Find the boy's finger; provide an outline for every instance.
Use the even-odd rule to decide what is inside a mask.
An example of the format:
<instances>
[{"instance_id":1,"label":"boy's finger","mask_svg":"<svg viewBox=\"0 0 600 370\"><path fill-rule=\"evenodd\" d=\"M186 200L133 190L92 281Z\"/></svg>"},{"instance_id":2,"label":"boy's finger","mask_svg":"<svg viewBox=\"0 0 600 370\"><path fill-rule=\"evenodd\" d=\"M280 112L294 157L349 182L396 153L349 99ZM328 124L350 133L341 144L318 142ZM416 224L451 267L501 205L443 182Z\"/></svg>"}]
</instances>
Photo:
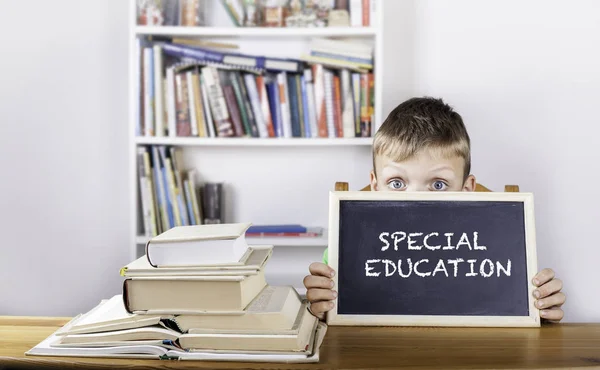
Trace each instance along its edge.
<instances>
[{"instance_id":1,"label":"boy's finger","mask_svg":"<svg viewBox=\"0 0 600 370\"><path fill-rule=\"evenodd\" d=\"M331 289L335 286L333 280L329 279L330 278L319 276L309 275L305 277L303 282L305 287L309 290L313 288Z\"/></svg>"},{"instance_id":2,"label":"boy's finger","mask_svg":"<svg viewBox=\"0 0 600 370\"><path fill-rule=\"evenodd\" d=\"M533 281L534 285L538 286L542 285L551 280L554 278L555 274L553 270L548 268L546 268L542 270L533 278Z\"/></svg>"},{"instance_id":3,"label":"boy's finger","mask_svg":"<svg viewBox=\"0 0 600 370\"><path fill-rule=\"evenodd\" d=\"M564 293L560 292L550 296L536 301L536 305L539 309L543 309L553 307L558 307L562 306L565 302L566 301L566 297Z\"/></svg>"},{"instance_id":4,"label":"boy's finger","mask_svg":"<svg viewBox=\"0 0 600 370\"><path fill-rule=\"evenodd\" d=\"M559 321L563 319L564 315L564 313L562 309L558 308L551 308L553 309L548 309L540 311L540 316L544 319L552 321Z\"/></svg>"},{"instance_id":5,"label":"boy's finger","mask_svg":"<svg viewBox=\"0 0 600 370\"><path fill-rule=\"evenodd\" d=\"M312 276L313 275L317 275L329 277L333 277L335 272L332 268L325 264L320 262L314 262L309 266L309 270Z\"/></svg>"},{"instance_id":6,"label":"boy's finger","mask_svg":"<svg viewBox=\"0 0 600 370\"><path fill-rule=\"evenodd\" d=\"M312 303L310 306L310 310L313 314L314 315L320 318L323 318L325 313L333 309L334 305L332 302L323 301L323 302Z\"/></svg>"},{"instance_id":7,"label":"boy's finger","mask_svg":"<svg viewBox=\"0 0 600 370\"><path fill-rule=\"evenodd\" d=\"M534 297L538 298L538 299L546 297L558 292L562 289L563 285L561 280L557 279L554 279L534 290L533 293Z\"/></svg>"},{"instance_id":8,"label":"boy's finger","mask_svg":"<svg viewBox=\"0 0 600 370\"><path fill-rule=\"evenodd\" d=\"M318 289L314 288L312 289L308 289L306 294L306 298L307 298L309 302L328 301L334 300L337 296L337 292L334 291L330 289Z\"/></svg>"}]
</instances>

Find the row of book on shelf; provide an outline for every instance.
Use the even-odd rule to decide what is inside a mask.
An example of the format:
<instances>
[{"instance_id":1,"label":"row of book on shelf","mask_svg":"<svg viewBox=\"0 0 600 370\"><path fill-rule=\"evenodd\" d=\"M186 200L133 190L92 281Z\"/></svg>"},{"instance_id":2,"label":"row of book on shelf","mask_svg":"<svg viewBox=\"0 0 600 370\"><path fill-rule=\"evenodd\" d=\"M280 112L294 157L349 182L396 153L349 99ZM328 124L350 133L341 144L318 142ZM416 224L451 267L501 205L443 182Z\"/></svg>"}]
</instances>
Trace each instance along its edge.
<instances>
[{"instance_id":1,"label":"row of book on shelf","mask_svg":"<svg viewBox=\"0 0 600 370\"><path fill-rule=\"evenodd\" d=\"M141 213L140 235L150 237L155 236L177 226L182 226L223 223L222 210L223 183L206 182L202 184L198 184L197 173L196 169L186 170L183 166L180 149L172 146L159 146L137 146L137 164L139 204Z\"/></svg>"},{"instance_id":2,"label":"row of book on shelf","mask_svg":"<svg viewBox=\"0 0 600 370\"><path fill-rule=\"evenodd\" d=\"M276 58L220 51L170 40L152 41L138 39L139 74L136 79L139 100L136 106L136 131L138 136L204 137L303 138L350 138L371 136L375 101L372 47L365 44L323 38L311 40L309 53L300 60Z\"/></svg>"},{"instance_id":3,"label":"row of book on shelf","mask_svg":"<svg viewBox=\"0 0 600 370\"><path fill-rule=\"evenodd\" d=\"M274 286L266 283L265 268L273 253L273 245L248 246L243 237L250 223L234 223L176 227L151 239L147 244L145 254L123 267L120 272L123 278L122 293L107 299L101 299L99 304L88 312L79 315L41 342L26 352L27 355L50 356L122 357L160 359L283 362L314 362L319 360L319 348L328 326L310 313L306 301L290 286Z\"/></svg>"},{"instance_id":4,"label":"row of book on shelf","mask_svg":"<svg viewBox=\"0 0 600 370\"><path fill-rule=\"evenodd\" d=\"M335 27L367 27L372 25L375 4L375 0L220 0L221 4L231 19L233 24L238 27ZM209 2L216 3L216 0L137 0L137 24L152 26L208 26L213 8L209 6Z\"/></svg>"},{"instance_id":5,"label":"row of book on shelf","mask_svg":"<svg viewBox=\"0 0 600 370\"><path fill-rule=\"evenodd\" d=\"M173 146L151 145L137 147L137 173L139 201L140 227L138 234L147 237L153 237L179 226L189 226L205 224L221 224L225 222L222 211L225 196L222 182L209 182L199 183L197 170L184 168L181 156L181 149ZM273 225L252 225L246 231L246 237L322 237L325 231L320 227L309 227L298 224L277 224Z\"/></svg>"}]
</instances>

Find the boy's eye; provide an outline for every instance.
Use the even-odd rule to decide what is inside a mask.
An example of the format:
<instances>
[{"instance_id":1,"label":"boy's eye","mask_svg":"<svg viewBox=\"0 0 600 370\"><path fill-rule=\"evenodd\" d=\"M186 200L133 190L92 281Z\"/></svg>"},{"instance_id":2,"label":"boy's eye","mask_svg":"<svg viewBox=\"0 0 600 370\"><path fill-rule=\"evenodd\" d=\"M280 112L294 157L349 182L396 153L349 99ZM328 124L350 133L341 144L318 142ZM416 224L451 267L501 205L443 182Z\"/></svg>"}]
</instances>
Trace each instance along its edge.
<instances>
[{"instance_id":1,"label":"boy's eye","mask_svg":"<svg viewBox=\"0 0 600 370\"><path fill-rule=\"evenodd\" d=\"M438 180L432 184L433 191L443 191L447 189L448 187L448 186L444 181Z\"/></svg>"},{"instance_id":2,"label":"boy's eye","mask_svg":"<svg viewBox=\"0 0 600 370\"><path fill-rule=\"evenodd\" d=\"M404 182L401 180L396 179L389 181L388 184L387 184L390 189L395 190L402 190L405 186Z\"/></svg>"}]
</instances>

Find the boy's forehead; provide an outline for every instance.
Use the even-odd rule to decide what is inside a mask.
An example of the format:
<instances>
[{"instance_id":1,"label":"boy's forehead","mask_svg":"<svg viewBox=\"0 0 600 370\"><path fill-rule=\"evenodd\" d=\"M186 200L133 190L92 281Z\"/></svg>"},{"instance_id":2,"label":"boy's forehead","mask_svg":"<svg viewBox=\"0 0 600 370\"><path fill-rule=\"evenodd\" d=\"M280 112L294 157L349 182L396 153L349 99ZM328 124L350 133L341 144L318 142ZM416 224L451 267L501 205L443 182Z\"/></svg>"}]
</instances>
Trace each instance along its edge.
<instances>
[{"instance_id":1,"label":"boy's forehead","mask_svg":"<svg viewBox=\"0 0 600 370\"><path fill-rule=\"evenodd\" d=\"M395 168L403 168L410 167L416 170L428 172L436 170L446 169L460 174L464 171L465 161L463 157L457 154L435 148L424 148L410 157L400 160L391 157L385 154L379 154L375 156L375 161L376 169L381 171L384 167Z\"/></svg>"}]
</instances>

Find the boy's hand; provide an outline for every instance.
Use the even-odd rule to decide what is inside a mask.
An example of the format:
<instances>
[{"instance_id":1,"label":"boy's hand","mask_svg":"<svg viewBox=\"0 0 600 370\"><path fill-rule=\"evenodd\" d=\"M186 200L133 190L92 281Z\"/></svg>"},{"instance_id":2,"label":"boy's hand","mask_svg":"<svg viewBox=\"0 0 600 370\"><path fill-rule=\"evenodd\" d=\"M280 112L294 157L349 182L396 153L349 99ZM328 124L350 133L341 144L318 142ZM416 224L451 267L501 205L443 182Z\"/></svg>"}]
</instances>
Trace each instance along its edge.
<instances>
[{"instance_id":1,"label":"boy's hand","mask_svg":"<svg viewBox=\"0 0 600 370\"><path fill-rule=\"evenodd\" d=\"M309 268L311 275L307 275L304 279L303 282L307 290L306 296L310 304L309 310L317 317L322 320L323 320L327 311L333 309L334 305L331 301L337 298L337 292L333 290L334 284L332 278L336 272L331 267L319 262L315 262L310 265Z\"/></svg>"},{"instance_id":2,"label":"boy's hand","mask_svg":"<svg viewBox=\"0 0 600 370\"><path fill-rule=\"evenodd\" d=\"M533 291L533 294L536 299L535 306L540 309L540 315L542 319L558 322L563 318L564 313L561 307L565 302L566 298L565 294L561 292L563 285L561 280L555 278L555 274L552 269L546 268L541 271L534 277L533 282L538 288Z\"/></svg>"}]
</instances>

